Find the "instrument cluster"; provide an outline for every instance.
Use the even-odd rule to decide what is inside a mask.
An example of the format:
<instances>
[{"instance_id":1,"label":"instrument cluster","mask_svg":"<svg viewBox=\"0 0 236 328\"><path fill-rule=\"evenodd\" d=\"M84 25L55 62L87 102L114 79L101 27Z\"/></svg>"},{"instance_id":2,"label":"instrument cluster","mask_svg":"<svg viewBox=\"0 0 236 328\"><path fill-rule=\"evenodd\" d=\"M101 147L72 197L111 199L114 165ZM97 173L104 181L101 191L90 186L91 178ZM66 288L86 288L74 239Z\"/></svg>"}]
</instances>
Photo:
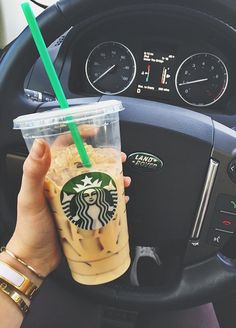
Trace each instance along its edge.
<instances>
[{"instance_id":1,"label":"instrument cluster","mask_svg":"<svg viewBox=\"0 0 236 328\"><path fill-rule=\"evenodd\" d=\"M172 103L174 99L178 99L179 101L195 107L205 107L213 105L221 99L225 93L228 87L229 77L229 69L224 57L219 54L215 51L203 50L187 51L185 55L178 49L169 48L164 46L141 46L139 50L135 52L123 43L115 41L106 41L98 44L90 50L84 66L85 74L88 83L90 87L99 94L114 95L126 95L127 90L132 89L132 96L151 100L164 101Z\"/></svg>"}]
</instances>

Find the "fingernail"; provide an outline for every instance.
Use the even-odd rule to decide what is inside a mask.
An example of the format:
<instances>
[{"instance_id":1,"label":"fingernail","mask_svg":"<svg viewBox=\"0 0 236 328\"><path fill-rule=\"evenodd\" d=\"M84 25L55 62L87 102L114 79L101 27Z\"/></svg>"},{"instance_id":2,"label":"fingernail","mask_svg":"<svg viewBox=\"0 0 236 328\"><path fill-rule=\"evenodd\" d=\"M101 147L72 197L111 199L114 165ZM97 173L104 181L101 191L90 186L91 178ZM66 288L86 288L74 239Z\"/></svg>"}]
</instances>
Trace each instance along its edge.
<instances>
[{"instance_id":1,"label":"fingernail","mask_svg":"<svg viewBox=\"0 0 236 328\"><path fill-rule=\"evenodd\" d=\"M30 153L31 153L32 156L36 159L41 159L43 157L45 150L45 146L43 140L37 139L34 142Z\"/></svg>"},{"instance_id":2,"label":"fingernail","mask_svg":"<svg viewBox=\"0 0 236 328\"><path fill-rule=\"evenodd\" d=\"M131 177L127 176L129 177L126 177L127 181L127 182L130 186L131 182Z\"/></svg>"},{"instance_id":3,"label":"fingernail","mask_svg":"<svg viewBox=\"0 0 236 328\"><path fill-rule=\"evenodd\" d=\"M125 196L125 202L128 203L130 199L130 197L129 196Z\"/></svg>"}]
</instances>

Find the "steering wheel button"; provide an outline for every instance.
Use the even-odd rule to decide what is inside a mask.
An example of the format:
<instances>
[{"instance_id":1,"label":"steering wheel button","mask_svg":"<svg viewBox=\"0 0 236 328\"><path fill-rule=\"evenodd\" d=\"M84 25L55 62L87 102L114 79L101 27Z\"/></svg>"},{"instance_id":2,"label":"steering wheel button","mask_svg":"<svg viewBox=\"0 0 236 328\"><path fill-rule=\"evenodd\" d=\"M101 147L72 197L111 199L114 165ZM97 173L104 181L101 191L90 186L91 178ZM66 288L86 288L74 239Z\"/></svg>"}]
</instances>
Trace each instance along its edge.
<instances>
[{"instance_id":1,"label":"steering wheel button","mask_svg":"<svg viewBox=\"0 0 236 328\"><path fill-rule=\"evenodd\" d=\"M232 215L236 214L236 196L222 194L218 196L216 204L216 210L219 212L224 213L228 213ZM236 180L236 176L235 174L235 178Z\"/></svg>"},{"instance_id":2,"label":"steering wheel button","mask_svg":"<svg viewBox=\"0 0 236 328\"><path fill-rule=\"evenodd\" d=\"M208 239L208 243L212 245L213 246L217 247L221 247L229 240L233 233L233 232L228 231L223 229L217 228L214 229L213 228L209 235Z\"/></svg>"},{"instance_id":3,"label":"steering wheel button","mask_svg":"<svg viewBox=\"0 0 236 328\"><path fill-rule=\"evenodd\" d=\"M235 184L236 182L236 159L232 160L234 161L231 161L228 167L228 174L231 179Z\"/></svg>"},{"instance_id":4,"label":"steering wheel button","mask_svg":"<svg viewBox=\"0 0 236 328\"><path fill-rule=\"evenodd\" d=\"M227 212L219 212L217 216L217 228L225 230L232 232L234 232L236 229L236 216L234 215L232 215Z\"/></svg>"}]
</instances>

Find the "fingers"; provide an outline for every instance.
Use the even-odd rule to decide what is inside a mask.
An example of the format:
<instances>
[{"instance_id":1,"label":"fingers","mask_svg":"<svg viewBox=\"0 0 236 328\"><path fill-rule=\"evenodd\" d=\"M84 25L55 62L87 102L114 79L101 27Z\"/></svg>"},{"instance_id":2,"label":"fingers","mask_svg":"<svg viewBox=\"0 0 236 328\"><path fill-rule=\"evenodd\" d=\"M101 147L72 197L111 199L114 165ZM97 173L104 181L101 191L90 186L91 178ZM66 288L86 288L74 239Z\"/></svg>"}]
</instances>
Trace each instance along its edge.
<instances>
[{"instance_id":1,"label":"fingers","mask_svg":"<svg viewBox=\"0 0 236 328\"><path fill-rule=\"evenodd\" d=\"M131 182L131 178L127 176L124 176L124 187L127 188L130 186Z\"/></svg>"},{"instance_id":2,"label":"fingers","mask_svg":"<svg viewBox=\"0 0 236 328\"><path fill-rule=\"evenodd\" d=\"M39 186L39 184L43 183L45 176L49 168L51 160L50 151L48 144L44 141L40 139L36 139L33 144L32 148L24 164L23 169L23 173L22 188L26 189L31 191Z\"/></svg>"},{"instance_id":3,"label":"fingers","mask_svg":"<svg viewBox=\"0 0 236 328\"><path fill-rule=\"evenodd\" d=\"M131 182L131 178L128 176L124 176L124 187L127 188L130 186ZM121 152L121 159L123 164L126 160L127 158L127 155L123 152ZM128 203L130 198L129 196L125 196L125 201L126 205Z\"/></svg>"},{"instance_id":4,"label":"fingers","mask_svg":"<svg viewBox=\"0 0 236 328\"><path fill-rule=\"evenodd\" d=\"M125 204L127 204L129 202L130 198L129 196L125 196Z\"/></svg>"},{"instance_id":5,"label":"fingers","mask_svg":"<svg viewBox=\"0 0 236 328\"><path fill-rule=\"evenodd\" d=\"M62 147L67 146L73 143L73 140L71 134L64 134L66 135L61 135L56 138L51 147L53 148L54 147Z\"/></svg>"},{"instance_id":6,"label":"fingers","mask_svg":"<svg viewBox=\"0 0 236 328\"><path fill-rule=\"evenodd\" d=\"M86 124L82 124L84 125L79 126L78 130L82 138L86 138L93 137L98 133L99 129L99 128L93 125ZM61 147L70 145L74 143L72 136L69 132L68 134L64 134L57 137L52 146L53 147Z\"/></svg>"},{"instance_id":7,"label":"fingers","mask_svg":"<svg viewBox=\"0 0 236 328\"><path fill-rule=\"evenodd\" d=\"M24 207L29 210L33 210L38 211L44 207L46 202L45 200L43 188L44 184L44 179L47 172L49 168L51 160L50 149L47 143L42 140L35 140L31 150L24 164L23 168L23 172L22 183L20 192L18 196L18 204L20 208Z\"/></svg>"},{"instance_id":8,"label":"fingers","mask_svg":"<svg viewBox=\"0 0 236 328\"><path fill-rule=\"evenodd\" d=\"M123 152L121 152L121 159L123 164L126 160L127 158L127 155Z\"/></svg>"},{"instance_id":9,"label":"fingers","mask_svg":"<svg viewBox=\"0 0 236 328\"><path fill-rule=\"evenodd\" d=\"M127 176L124 176L124 187L127 188L130 186L131 182L131 178ZM127 204L129 201L130 197L129 196L125 196L125 203Z\"/></svg>"},{"instance_id":10,"label":"fingers","mask_svg":"<svg viewBox=\"0 0 236 328\"><path fill-rule=\"evenodd\" d=\"M99 129L99 128L93 125L88 124L84 124L80 126L79 127L79 131L82 137L85 138L92 137L96 135L98 133Z\"/></svg>"}]
</instances>

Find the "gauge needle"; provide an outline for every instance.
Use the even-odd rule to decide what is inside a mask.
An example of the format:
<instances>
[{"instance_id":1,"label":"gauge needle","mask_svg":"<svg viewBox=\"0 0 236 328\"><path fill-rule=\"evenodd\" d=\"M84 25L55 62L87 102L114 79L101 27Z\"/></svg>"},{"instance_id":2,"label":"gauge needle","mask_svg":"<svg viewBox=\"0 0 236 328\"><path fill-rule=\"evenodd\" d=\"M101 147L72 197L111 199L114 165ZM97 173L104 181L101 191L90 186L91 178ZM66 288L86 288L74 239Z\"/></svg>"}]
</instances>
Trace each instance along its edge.
<instances>
[{"instance_id":1,"label":"gauge needle","mask_svg":"<svg viewBox=\"0 0 236 328\"><path fill-rule=\"evenodd\" d=\"M191 81L180 83L179 86L187 85L192 84L193 84L206 81L208 80L208 78L204 78L202 79Z\"/></svg>"},{"instance_id":2,"label":"gauge needle","mask_svg":"<svg viewBox=\"0 0 236 328\"><path fill-rule=\"evenodd\" d=\"M148 65L146 78L146 82L150 81L149 80L150 74L151 65L149 63Z\"/></svg>"},{"instance_id":3,"label":"gauge needle","mask_svg":"<svg viewBox=\"0 0 236 328\"><path fill-rule=\"evenodd\" d=\"M110 67L103 73L97 78L91 83L94 84L97 82L111 71L116 65L115 64Z\"/></svg>"}]
</instances>

